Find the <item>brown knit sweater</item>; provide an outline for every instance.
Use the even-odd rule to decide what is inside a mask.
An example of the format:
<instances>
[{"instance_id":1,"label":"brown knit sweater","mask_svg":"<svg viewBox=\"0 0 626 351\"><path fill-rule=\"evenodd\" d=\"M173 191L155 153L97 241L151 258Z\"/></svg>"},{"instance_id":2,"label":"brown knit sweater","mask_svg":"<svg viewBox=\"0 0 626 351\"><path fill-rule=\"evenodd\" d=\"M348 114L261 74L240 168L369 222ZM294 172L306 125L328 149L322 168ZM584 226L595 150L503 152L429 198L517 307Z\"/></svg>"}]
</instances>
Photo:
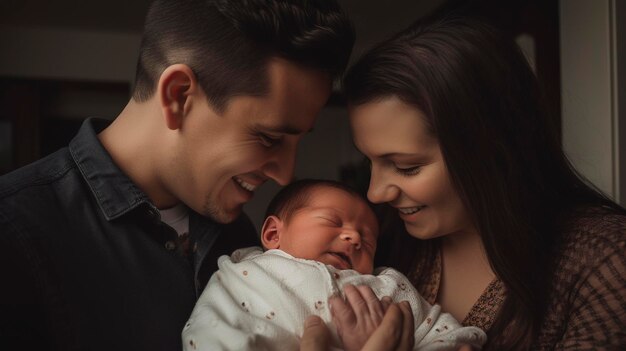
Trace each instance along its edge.
<instances>
[{"instance_id":1,"label":"brown knit sweater","mask_svg":"<svg viewBox=\"0 0 626 351\"><path fill-rule=\"evenodd\" d=\"M539 335L533 343L532 350L626 350L626 216L612 215L600 210L588 211L569 222L564 231L560 257L557 258L550 303ZM503 284L497 278L488 285L461 324L477 326L487 331L491 326L504 300L506 292ZM417 288L430 303L435 303L441 279L441 254L433 266L431 279ZM410 279L415 282L414 277L409 275Z\"/></svg>"}]
</instances>

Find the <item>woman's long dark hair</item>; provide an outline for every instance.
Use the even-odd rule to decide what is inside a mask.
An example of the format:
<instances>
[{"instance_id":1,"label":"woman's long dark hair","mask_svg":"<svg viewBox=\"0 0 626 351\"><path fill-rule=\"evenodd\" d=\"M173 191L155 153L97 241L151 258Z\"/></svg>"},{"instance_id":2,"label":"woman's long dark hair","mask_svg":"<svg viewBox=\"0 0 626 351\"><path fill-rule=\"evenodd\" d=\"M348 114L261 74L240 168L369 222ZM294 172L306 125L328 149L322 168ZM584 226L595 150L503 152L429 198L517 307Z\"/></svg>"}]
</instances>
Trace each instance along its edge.
<instances>
[{"instance_id":1,"label":"woman's long dark hair","mask_svg":"<svg viewBox=\"0 0 626 351\"><path fill-rule=\"evenodd\" d=\"M368 52L349 70L344 83L348 104L357 105L394 96L409 104L420 108L425 114L432 133L437 137L451 180L481 236L492 269L506 287L506 299L489 332L488 348L498 350L528 349L535 338L545 313L549 297L560 226L575 209L587 206L599 206L624 214L623 209L608 199L579 176L567 159L560 144L558 121L547 114L537 81L525 58L515 43L484 23L461 17L449 17L419 22ZM417 266L424 267L433 256L433 241L422 242L405 235L397 238L390 263L408 274ZM417 273L417 280L427 279L428 269Z\"/></svg>"}]
</instances>

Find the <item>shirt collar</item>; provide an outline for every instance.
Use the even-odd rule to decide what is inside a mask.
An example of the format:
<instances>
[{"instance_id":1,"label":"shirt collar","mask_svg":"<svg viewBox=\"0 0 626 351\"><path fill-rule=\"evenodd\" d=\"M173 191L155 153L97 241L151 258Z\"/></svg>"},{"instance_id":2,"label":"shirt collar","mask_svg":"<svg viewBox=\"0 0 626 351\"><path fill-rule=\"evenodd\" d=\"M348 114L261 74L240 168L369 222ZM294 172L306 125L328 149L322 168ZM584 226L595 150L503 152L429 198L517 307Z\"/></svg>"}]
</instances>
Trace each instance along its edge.
<instances>
[{"instance_id":1,"label":"shirt collar","mask_svg":"<svg viewBox=\"0 0 626 351\"><path fill-rule=\"evenodd\" d=\"M112 121L90 118L84 121L78 133L69 144L69 150L83 177L87 183L106 219L111 220L121 216L141 205L147 203L155 211L157 210L150 202L146 194L137 187L116 165L109 154L97 138L97 134L108 126Z\"/></svg>"}]
</instances>

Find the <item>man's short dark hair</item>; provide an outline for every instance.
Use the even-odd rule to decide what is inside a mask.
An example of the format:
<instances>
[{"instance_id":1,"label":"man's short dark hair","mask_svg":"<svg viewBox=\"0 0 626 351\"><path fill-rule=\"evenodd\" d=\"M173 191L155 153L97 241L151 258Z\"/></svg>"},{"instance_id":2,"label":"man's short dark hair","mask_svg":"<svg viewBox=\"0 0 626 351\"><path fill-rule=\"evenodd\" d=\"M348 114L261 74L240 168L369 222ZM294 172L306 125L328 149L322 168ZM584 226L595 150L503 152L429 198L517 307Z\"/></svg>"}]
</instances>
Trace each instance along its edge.
<instances>
[{"instance_id":1,"label":"man's short dark hair","mask_svg":"<svg viewBox=\"0 0 626 351\"><path fill-rule=\"evenodd\" d=\"M279 57L300 65L326 72L334 79L342 73L348 62L355 36L352 25L335 0L156 0L151 5L146 18L138 62L133 99L140 102L148 100L154 94L159 77L165 68L176 63L186 64L192 69L210 104L219 112L223 111L229 98L240 95L261 96L268 93L267 63L270 58Z\"/></svg>"}]
</instances>

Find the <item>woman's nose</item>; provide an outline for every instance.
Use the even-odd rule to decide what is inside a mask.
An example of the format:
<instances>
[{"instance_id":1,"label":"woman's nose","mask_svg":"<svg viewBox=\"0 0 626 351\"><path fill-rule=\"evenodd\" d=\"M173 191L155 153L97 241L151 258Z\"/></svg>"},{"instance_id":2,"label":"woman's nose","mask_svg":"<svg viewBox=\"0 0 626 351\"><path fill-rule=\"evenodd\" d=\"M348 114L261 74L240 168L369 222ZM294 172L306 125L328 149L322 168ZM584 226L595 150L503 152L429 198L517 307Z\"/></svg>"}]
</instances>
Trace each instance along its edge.
<instances>
[{"instance_id":1,"label":"woman's nose","mask_svg":"<svg viewBox=\"0 0 626 351\"><path fill-rule=\"evenodd\" d=\"M373 203L382 203L391 202L396 199L399 195L399 189L393 184L387 180L380 174L382 173L372 166L370 182L367 194L368 199Z\"/></svg>"}]
</instances>

